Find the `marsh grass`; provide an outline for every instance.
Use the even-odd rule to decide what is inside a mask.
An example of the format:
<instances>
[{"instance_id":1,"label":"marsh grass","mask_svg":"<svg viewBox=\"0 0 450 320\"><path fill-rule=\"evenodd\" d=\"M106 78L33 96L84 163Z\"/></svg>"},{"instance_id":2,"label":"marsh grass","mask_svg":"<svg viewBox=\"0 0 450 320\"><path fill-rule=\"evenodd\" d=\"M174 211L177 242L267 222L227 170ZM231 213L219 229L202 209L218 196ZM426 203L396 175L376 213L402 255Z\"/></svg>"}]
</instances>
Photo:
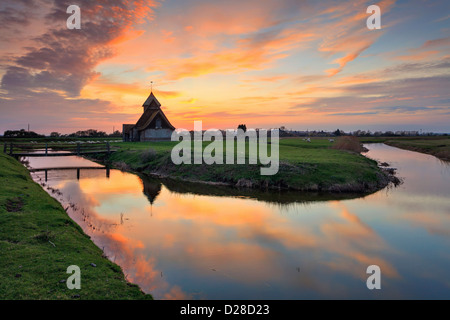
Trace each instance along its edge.
<instances>
[{"instance_id":1,"label":"marsh grass","mask_svg":"<svg viewBox=\"0 0 450 320\"><path fill-rule=\"evenodd\" d=\"M384 175L378 167L376 162L358 153L362 149L358 140L343 141L342 146L336 149L332 148L339 141L331 143L328 139L311 139L310 143L298 138L291 139L281 139L279 143L280 164L278 173L272 176L261 176L260 172L261 164L248 164L248 145L247 149L247 160L245 165L231 164L218 164L208 165L182 164L177 166L172 163L170 155L172 148L178 143L169 141L155 142L137 142L117 143L120 149L107 158L100 156L97 160L108 162L114 165L118 163L125 163L131 171L135 171L183 180L202 182L215 182L238 186L250 186L260 188L270 188L321 191L331 190L336 191L363 192L374 191L385 185ZM203 149L207 146L209 142L203 142ZM224 144L224 153L228 152ZM353 152L347 152L348 148Z\"/></svg>"}]
</instances>

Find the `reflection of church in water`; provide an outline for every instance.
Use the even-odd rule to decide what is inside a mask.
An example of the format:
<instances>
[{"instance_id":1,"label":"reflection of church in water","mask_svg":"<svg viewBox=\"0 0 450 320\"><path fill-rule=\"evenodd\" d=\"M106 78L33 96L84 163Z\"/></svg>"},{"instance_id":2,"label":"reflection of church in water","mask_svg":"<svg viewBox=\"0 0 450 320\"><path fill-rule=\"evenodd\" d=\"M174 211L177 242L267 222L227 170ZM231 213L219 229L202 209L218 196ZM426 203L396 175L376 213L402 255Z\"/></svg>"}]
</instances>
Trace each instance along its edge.
<instances>
[{"instance_id":1,"label":"reflection of church in water","mask_svg":"<svg viewBox=\"0 0 450 320\"><path fill-rule=\"evenodd\" d=\"M143 192L144 194L148 199L152 206L154 202L158 196L160 194L162 185L161 182L157 181L157 180L146 177L141 177L141 179L143 183Z\"/></svg>"}]
</instances>

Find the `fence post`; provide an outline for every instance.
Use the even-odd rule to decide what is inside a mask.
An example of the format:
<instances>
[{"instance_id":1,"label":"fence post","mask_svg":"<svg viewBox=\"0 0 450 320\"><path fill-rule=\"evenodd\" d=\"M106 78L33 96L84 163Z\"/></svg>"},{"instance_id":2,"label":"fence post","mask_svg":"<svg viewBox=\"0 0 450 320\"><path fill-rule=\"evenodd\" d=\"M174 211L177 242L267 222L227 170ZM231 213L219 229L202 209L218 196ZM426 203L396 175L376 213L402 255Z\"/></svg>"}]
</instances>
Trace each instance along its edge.
<instances>
[{"instance_id":1,"label":"fence post","mask_svg":"<svg viewBox=\"0 0 450 320\"><path fill-rule=\"evenodd\" d=\"M80 143L77 143L77 154L79 157L80 153Z\"/></svg>"},{"instance_id":2,"label":"fence post","mask_svg":"<svg viewBox=\"0 0 450 320\"><path fill-rule=\"evenodd\" d=\"M13 143L10 143L10 148L9 155L12 155L13 153Z\"/></svg>"},{"instance_id":3,"label":"fence post","mask_svg":"<svg viewBox=\"0 0 450 320\"><path fill-rule=\"evenodd\" d=\"M110 141L106 142L107 152L109 156L110 153L110 146L109 142Z\"/></svg>"},{"instance_id":4,"label":"fence post","mask_svg":"<svg viewBox=\"0 0 450 320\"><path fill-rule=\"evenodd\" d=\"M8 143L4 142L4 146L3 151L6 155L7 152L7 144Z\"/></svg>"},{"instance_id":5,"label":"fence post","mask_svg":"<svg viewBox=\"0 0 450 320\"><path fill-rule=\"evenodd\" d=\"M45 149L45 154L47 157L48 153L48 145L46 142Z\"/></svg>"}]
</instances>

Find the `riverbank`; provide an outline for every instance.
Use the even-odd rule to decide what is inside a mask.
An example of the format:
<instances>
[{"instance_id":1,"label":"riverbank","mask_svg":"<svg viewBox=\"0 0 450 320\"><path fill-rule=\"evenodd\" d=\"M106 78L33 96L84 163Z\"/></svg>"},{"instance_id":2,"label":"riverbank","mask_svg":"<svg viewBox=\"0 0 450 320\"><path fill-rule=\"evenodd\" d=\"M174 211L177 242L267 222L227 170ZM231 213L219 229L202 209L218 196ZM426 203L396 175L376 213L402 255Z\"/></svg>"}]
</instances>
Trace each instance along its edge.
<instances>
[{"instance_id":1,"label":"riverbank","mask_svg":"<svg viewBox=\"0 0 450 320\"><path fill-rule=\"evenodd\" d=\"M384 143L391 146L396 147L407 150L419 152L432 155L442 160L446 161L450 161L450 136L440 136L436 137L432 136L433 137L394 137L396 138L388 137L376 137L360 138L360 141L367 143Z\"/></svg>"},{"instance_id":2,"label":"riverbank","mask_svg":"<svg viewBox=\"0 0 450 320\"><path fill-rule=\"evenodd\" d=\"M176 142L161 142L121 143L115 144L121 149L109 156L98 155L95 160L107 163L118 169L132 171L163 178L171 178L176 180L211 184L232 186L240 188L273 189L282 189L299 191L368 193L376 191L388 185L391 180L389 173L379 167L376 161L367 158L356 152L333 149L332 144L328 139L311 139L311 143L299 138L281 139L279 148L280 164L278 173L272 176L264 176L260 175L261 164L250 165L247 158L246 165L228 164L201 165L189 164L174 165L171 160L170 153ZM204 143L203 147L208 145Z\"/></svg>"},{"instance_id":3,"label":"riverbank","mask_svg":"<svg viewBox=\"0 0 450 320\"><path fill-rule=\"evenodd\" d=\"M151 295L144 294L137 285L127 282L120 267L107 259L102 252L67 214L59 203L44 191L41 186L34 182L26 168L13 158L0 153L0 299L86 299L90 300L103 299L152 299ZM81 272L81 290L69 290L66 285L66 280L70 275L65 272L70 265L78 265Z\"/></svg>"}]
</instances>

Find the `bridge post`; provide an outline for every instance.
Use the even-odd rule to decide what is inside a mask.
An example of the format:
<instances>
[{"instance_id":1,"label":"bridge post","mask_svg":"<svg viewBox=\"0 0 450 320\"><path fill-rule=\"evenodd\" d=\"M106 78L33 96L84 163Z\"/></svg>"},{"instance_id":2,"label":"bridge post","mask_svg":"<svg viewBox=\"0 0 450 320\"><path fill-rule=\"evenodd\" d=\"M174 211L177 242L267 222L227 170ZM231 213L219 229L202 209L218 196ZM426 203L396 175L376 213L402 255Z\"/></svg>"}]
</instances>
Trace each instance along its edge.
<instances>
[{"instance_id":1,"label":"bridge post","mask_svg":"<svg viewBox=\"0 0 450 320\"><path fill-rule=\"evenodd\" d=\"M9 155L12 155L13 153L13 143L10 143L10 146Z\"/></svg>"},{"instance_id":2,"label":"bridge post","mask_svg":"<svg viewBox=\"0 0 450 320\"><path fill-rule=\"evenodd\" d=\"M77 143L77 154L79 157L80 153L80 143Z\"/></svg>"}]
</instances>

